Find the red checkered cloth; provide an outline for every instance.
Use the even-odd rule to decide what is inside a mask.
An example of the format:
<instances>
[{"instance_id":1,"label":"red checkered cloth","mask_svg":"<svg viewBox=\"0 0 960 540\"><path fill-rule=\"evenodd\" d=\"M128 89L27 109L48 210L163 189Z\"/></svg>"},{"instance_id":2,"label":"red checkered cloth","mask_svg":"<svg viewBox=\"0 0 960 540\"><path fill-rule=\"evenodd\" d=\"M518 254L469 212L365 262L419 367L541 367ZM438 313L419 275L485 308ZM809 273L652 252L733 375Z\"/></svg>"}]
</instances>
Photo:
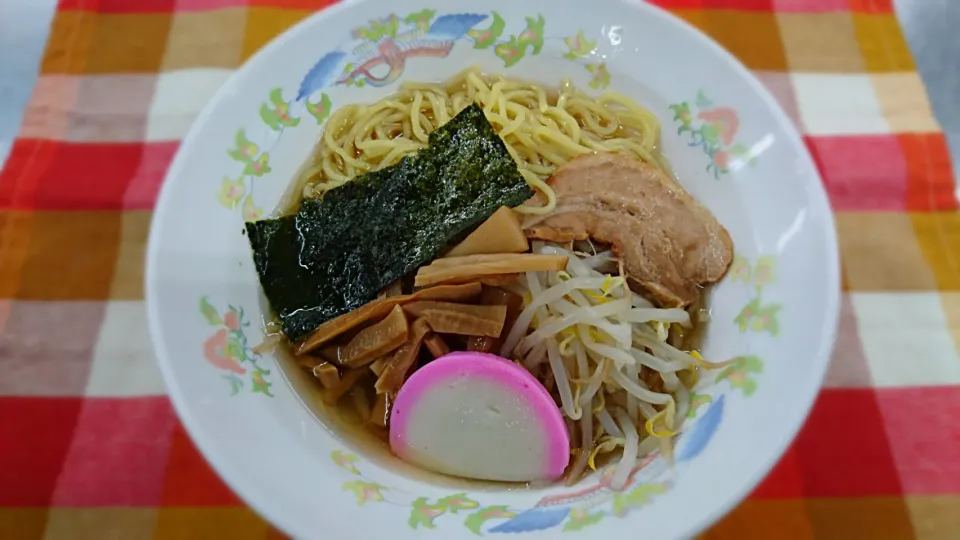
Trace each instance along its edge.
<instances>
[{"instance_id":1,"label":"red checkered cloth","mask_svg":"<svg viewBox=\"0 0 960 540\"><path fill-rule=\"evenodd\" d=\"M294 23L330 3L326 0L62 0L55 15L37 83L0 181L0 539L261 538L280 536L221 483L192 445L173 414L152 357L144 319L143 262L150 215L164 174L181 138L208 98L253 52ZM840 336L827 382L808 423L779 465L745 503L703 536L707 538L960 538L960 259L960 217L949 155L889 0L655 0L725 45L766 83L806 136L835 209L843 261L844 291Z\"/></svg>"}]
</instances>

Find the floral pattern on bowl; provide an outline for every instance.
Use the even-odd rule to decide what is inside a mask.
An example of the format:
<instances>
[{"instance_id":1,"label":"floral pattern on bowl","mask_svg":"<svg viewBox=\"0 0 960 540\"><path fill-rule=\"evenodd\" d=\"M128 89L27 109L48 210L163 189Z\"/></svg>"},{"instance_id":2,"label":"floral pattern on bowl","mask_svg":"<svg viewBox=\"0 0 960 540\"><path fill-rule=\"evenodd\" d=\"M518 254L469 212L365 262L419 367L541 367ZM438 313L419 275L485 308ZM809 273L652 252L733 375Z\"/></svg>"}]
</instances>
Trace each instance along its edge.
<instances>
[{"instance_id":1,"label":"floral pattern on bowl","mask_svg":"<svg viewBox=\"0 0 960 540\"><path fill-rule=\"evenodd\" d=\"M224 373L220 376L230 383L231 397L249 388L250 392L263 394L269 397L274 397L269 388L273 385L265 379L271 374L270 370L262 366L263 359L260 354L254 351L249 344L246 332L252 325L246 317L243 308L230 305L220 314L205 296L200 299L200 313L209 325L217 329L204 343L203 356L213 366Z\"/></svg>"},{"instance_id":2,"label":"floral pattern on bowl","mask_svg":"<svg viewBox=\"0 0 960 540\"><path fill-rule=\"evenodd\" d=\"M716 105L701 89L693 102L685 101L669 106L674 113L674 121L679 123L677 135L688 135L688 145L701 148L710 160L705 169L716 178L744 165L754 166L756 162L756 151L736 139L740 130L739 113L733 108Z\"/></svg>"}]
</instances>

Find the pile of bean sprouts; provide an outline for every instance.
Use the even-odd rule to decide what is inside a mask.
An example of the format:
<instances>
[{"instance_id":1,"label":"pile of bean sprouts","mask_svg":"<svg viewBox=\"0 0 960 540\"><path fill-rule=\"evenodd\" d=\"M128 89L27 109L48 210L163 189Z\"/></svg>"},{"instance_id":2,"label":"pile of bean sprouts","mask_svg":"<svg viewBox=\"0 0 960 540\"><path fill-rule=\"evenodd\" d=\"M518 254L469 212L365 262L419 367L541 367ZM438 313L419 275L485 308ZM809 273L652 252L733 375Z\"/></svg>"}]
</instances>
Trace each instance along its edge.
<instances>
[{"instance_id":1,"label":"pile of bean sprouts","mask_svg":"<svg viewBox=\"0 0 960 540\"><path fill-rule=\"evenodd\" d=\"M689 312L678 308L660 309L630 290L610 251L587 255L550 244L534 243L535 253L567 255L569 259L566 271L526 273L523 285L524 308L504 340L500 354L518 362L543 382L559 403L571 434L573 461L566 475L568 484L577 481L589 468L595 469L597 456L614 457L621 452L610 482L612 489L624 489L639 459L655 451L672 460L672 441L689 412L692 387L697 383L700 368L712 369L726 364L705 362L697 351L681 351L682 335L694 326Z\"/></svg>"}]
</instances>

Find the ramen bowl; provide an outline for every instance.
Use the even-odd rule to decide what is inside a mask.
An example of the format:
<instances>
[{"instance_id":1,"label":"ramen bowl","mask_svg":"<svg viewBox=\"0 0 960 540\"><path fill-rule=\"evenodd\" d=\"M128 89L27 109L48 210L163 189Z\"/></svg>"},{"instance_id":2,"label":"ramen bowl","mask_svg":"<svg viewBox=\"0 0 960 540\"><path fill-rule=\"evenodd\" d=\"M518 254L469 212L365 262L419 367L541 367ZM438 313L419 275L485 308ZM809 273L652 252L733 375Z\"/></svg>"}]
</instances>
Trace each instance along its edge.
<instances>
[{"instance_id":1,"label":"ramen bowl","mask_svg":"<svg viewBox=\"0 0 960 540\"><path fill-rule=\"evenodd\" d=\"M561 532L586 538L611 538L621 533L656 538L689 537L714 522L751 491L777 461L805 419L824 376L837 326L839 281L836 244L830 210L815 167L794 127L771 95L739 62L708 38L666 12L640 2L600 2L399 0L342 3L309 17L264 48L222 87L194 124L171 166L154 216L147 263L147 297L151 337L174 407L203 455L232 489L267 519L297 538L458 538L491 537L552 538ZM564 76L591 92L615 91L628 96L655 113L662 126L661 150L685 188L713 212L734 239L735 257L728 274L712 290L702 352L707 359L735 361L703 377L694 390L687 422L676 436L672 461L656 453L642 461L624 490L612 490L608 471L602 468L574 485L522 486L472 482L423 472L396 459L386 449L368 444L317 403L311 380L280 353L259 350L270 315L255 272L243 222L270 215L320 135L332 110L353 103L369 103L389 94L406 81L441 81L474 64L490 74L504 74L556 86Z\"/></svg>"}]
</instances>

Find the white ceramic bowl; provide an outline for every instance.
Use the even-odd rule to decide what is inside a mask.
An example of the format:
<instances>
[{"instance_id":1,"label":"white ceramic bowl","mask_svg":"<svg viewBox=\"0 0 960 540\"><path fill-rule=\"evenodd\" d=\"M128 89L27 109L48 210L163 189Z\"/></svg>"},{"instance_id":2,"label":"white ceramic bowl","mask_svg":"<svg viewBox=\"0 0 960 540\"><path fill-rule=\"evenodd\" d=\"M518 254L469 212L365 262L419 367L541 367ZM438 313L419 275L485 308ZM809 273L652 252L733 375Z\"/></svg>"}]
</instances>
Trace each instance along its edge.
<instances>
[{"instance_id":1,"label":"white ceramic bowl","mask_svg":"<svg viewBox=\"0 0 960 540\"><path fill-rule=\"evenodd\" d=\"M639 2L397 0L343 3L319 13L282 35L250 60L214 97L185 139L166 180L154 218L148 255L147 292L151 336L175 408L205 457L238 494L277 526L298 538L412 538L424 535L447 539L518 533L525 538L550 538L564 530L588 538L692 536L727 512L763 478L799 429L821 384L836 331L839 287L837 253L831 213L816 170L796 131L772 97L741 64L704 35L663 11ZM624 493L610 491L601 473L573 486L522 490L475 484L419 473L380 451L372 451L335 426L310 399L299 399L310 380L286 363L250 350L262 337L264 304L241 223L271 210L318 136L329 110L354 102L372 102L396 89L400 80L438 81L476 63L484 69L554 84L569 76L581 87L622 91L653 111L663 122L663 149L685 187L714 212L734 238L737 256L729 275L714 289L704 355L712 360L738 356L741 361L704 381L696 391L695 418L677 438L675 467L658 457L644 467ZM419 24L430 40L454 44L446 57L411 55L389 75L383 65L363 86L337 84L336 77L360 55L376 50L372 40L396 39Z\"/></svg>"}]
</instances>

